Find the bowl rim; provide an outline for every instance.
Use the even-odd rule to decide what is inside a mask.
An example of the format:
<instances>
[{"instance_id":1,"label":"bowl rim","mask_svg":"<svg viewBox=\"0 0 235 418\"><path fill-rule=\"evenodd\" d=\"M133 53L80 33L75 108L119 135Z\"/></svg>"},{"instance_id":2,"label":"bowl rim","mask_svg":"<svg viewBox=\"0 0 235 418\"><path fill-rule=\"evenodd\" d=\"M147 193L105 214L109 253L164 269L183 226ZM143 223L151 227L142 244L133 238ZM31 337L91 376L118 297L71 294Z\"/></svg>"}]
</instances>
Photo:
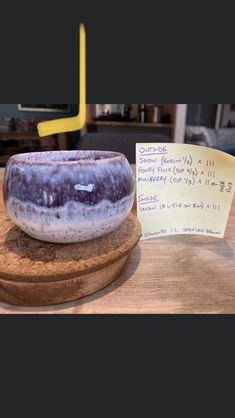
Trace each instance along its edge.
<instances>
[{"instance_id":1,"label":"bowl rim","mask_svg":"<svg viewBox=\"0 0 235 418\"><path fill-rule=\"evenodd\" d=\"M87 164L98 164L110 161L122 160L126 159L125 155L119 152L114 151L98 150L57 150L53 151L43 151L23 153L16 154L10 157L7 164L39 165L51 166L55 165L56 166L60 165L67 166L75 165L80 164L84 165ZM58 156L58 158L52 159L50 161L50 156ZM91 153L92 157L90 158L82 158L83 155L88 157ZM100 158L94 158L96 153ZM45 156L47 158L43 159L37 158ZM73 155L74 155L74 159L70 159ZM79 158L79 153L82 157ZM75 155L78 154L78 157ZM61 155L61 159L59 158ZM65 158L67 155L67 159Z\"/></svg>"}]
</instances>

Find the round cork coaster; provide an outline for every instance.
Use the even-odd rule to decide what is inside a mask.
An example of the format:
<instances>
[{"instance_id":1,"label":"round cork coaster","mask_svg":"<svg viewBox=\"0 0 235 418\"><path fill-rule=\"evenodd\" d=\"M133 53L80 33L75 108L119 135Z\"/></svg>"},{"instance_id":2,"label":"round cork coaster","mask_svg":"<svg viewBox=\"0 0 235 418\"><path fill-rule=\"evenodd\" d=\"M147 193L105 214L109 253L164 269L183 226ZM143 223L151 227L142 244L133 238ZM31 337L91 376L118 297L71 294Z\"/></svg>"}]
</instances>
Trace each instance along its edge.
<instances>
[{"instance_id":1,"label":"round cork coaster","mask_svg":"<svg viewBox=\"0 0 235 418\"><path fill-rule=\"evenodd\" d=\"M31 238L18 228L4 213L0 213L0 299L5 302L20 305L37 306L54 304L74 300L92 293L104 287L113 281L120 273L126 264L131 251L137 244L141 236L141 229L138 219L131 213L125 221L114 231L103 237L77 244L57 244L44 242Z\"/></svg>"}]
</instances>

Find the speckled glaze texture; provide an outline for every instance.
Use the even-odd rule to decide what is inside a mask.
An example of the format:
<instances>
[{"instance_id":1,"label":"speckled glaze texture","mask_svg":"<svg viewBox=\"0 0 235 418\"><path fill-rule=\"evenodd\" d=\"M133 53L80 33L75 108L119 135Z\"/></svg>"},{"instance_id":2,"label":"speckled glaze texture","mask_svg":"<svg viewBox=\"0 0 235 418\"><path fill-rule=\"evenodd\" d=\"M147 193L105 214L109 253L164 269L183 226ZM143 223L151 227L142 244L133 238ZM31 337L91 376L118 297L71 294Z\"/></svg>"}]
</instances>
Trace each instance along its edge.
<instances>
[{"instance_id":1,"label":"speckled glaze texture","mask_svg":"<svg viewBox=\"0 0 235 418\"><path fill-rule=\"evenodd\" d=\"M119 153L104 151L55 151L51 152L40 152L15 155L8 161L5 172L3 193L6 210L16 225L32 237L49 242L64 243L71 243L89 240L106 234L112 231L120 225L128 215L131 210L134 198L135 182L131 168L125 156Z\"/></svg>"}]
</instances>

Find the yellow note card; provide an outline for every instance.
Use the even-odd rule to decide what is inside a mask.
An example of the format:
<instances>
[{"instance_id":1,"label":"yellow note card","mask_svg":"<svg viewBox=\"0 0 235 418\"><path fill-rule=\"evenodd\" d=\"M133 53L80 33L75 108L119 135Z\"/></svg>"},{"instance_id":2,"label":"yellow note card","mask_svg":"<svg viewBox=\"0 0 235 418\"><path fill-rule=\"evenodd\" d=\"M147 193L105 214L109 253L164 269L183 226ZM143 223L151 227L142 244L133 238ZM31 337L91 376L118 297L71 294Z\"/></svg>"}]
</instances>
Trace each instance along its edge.
<instances>
[{"instance_id":1,"label":"yellow note card","mask_svg":"<svg viewBox=\"0 0 235 418\"><path fill-rule=\"evenodd\" d=\"M223 238L234 194L235 178L235 158L223 152L209 148L194 145L159 143L138 143L136 147L136 171L137 193L137 214L142 226L142 239L146 239L175 234L198 234L219 237Z\"/></svg>"}]
</instances>

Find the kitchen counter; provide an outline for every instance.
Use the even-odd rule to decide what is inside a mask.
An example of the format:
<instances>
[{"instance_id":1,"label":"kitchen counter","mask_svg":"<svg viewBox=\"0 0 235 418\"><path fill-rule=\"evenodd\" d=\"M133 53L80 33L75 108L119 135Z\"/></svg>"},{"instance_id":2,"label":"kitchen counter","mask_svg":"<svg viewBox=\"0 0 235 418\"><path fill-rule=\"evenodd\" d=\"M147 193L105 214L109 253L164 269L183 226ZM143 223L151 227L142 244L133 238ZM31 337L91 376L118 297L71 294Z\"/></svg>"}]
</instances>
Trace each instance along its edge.
<instances>
[{"instance_id":1,"label":"kitchen counter","mask_svg":"<svg viewBox=\"0 0 235 418\"><path fill-rule=\"evenodd\" d=\"M224 239L201 236L178 235L150 240L141 241L133 251L130 262L119 278L107 287L96 293L79 300L60 305L36 308L30 307L17 307L0 302L0 313L52 313L56 314L89 313L235 313L235 201L234 199ZM0 185L2 190L2 181L4 169L0 169ZM0 211L4 211L3 201L0 195Z\"/></svg>"}]
</instances>

